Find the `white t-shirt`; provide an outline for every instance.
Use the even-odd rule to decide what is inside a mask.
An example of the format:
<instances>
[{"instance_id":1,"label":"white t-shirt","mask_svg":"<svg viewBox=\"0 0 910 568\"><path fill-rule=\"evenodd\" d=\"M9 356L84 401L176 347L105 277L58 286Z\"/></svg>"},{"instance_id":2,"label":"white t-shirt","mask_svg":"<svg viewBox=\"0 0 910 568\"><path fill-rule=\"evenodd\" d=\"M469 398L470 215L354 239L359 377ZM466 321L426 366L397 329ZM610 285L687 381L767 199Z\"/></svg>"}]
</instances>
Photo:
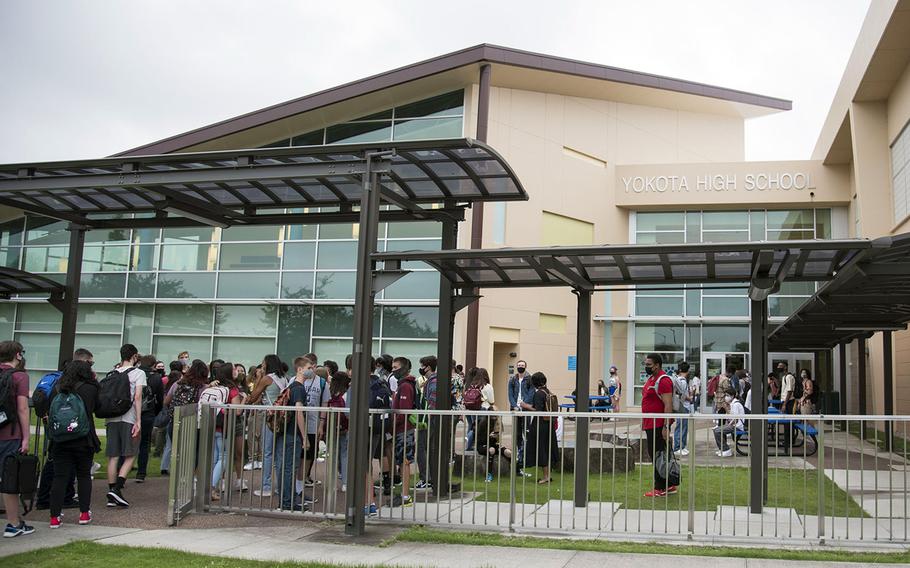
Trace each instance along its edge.
<instances>
[{"instance_id":1,"label":"white t-shirt","mask_svg":"<svg viewBox=\"0 0 910 568\"><path fill-rule=\"evenodd\" d=\"M485 384L481 390L482 402L482 409L486 410L495 404L494 396L494 389L492 384Z\"/></svg>"},{"instance_id":2,"label":"white t-shirt","mask_svg":"<svg viewBox=\"0 0 910 568\"><path fill-rule=\"evenodd\" d=\"M129 372L130 392L131 399L134 400L137 389L142 389L147 383L145 372L138 368L134 368ZM134 402L125 414L119 417L106 419L106 423L126 422L133 425L137 422L136 411L136 406ZM121 372L130 367L118 367L114 369Z\"/></svg>"},{"instance_id":3,"label":"white t-shirt","mask_svg":"<svg viewBox=\"0 0 910 568\"><path fill-rule=\"evenodd\" d=\"M788 393L792 398L792 394L795 388L795 377L789 372L784 375L782 379L782 383L780 396L782 401L788 398Z\"/></svg>"},{"instance_id":4,"label":"white t-shirt","mask_svg":"<svg viewBox=\"0 0 910 568\"><path fill-rule=\"evenodd\" d=\"M324 407L328 406L328 402L331 397L328 383L323 383L321 377L315 376L311 379L307 379L302 383L307 395L307 407ZM316 434L318 430L319 420L319 412L307 412L307 434Z\"/></svg>"},{"instance_id":5,"label":"white t-shirt","mask_svg":"<svg viewBox=\"0 0 910 568\"><path fill-rule=\"evenodd\" d=\"M743 406L738 399L734 398L730 405L730 412L731 420L734 420L732 417L739 416L745 416L745 411ZM737 429L744 429L744 421L741 419L735 419L735 423Z\"/></svg>"}]
</instances>

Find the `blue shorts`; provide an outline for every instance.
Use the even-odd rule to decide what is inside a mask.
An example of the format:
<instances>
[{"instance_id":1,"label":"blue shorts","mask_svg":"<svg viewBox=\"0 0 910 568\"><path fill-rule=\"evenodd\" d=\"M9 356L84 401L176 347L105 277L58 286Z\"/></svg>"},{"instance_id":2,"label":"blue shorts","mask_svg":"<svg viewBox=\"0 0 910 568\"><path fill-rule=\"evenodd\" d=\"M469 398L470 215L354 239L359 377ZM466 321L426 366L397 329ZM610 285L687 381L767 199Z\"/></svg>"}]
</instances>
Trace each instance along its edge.
<instances>
[{"instance_id":1,"label":"blue shorts","mask_svg":"<svg viewBox=\"0 0 910 568\"><path fill-rule=\"evenodd\" d=\"M415 442L414 429L396 433L395 446L395 461L396 465L402 465L405 459L410 463L414 463L415 447Z\"/></svg>"}]
</instances>

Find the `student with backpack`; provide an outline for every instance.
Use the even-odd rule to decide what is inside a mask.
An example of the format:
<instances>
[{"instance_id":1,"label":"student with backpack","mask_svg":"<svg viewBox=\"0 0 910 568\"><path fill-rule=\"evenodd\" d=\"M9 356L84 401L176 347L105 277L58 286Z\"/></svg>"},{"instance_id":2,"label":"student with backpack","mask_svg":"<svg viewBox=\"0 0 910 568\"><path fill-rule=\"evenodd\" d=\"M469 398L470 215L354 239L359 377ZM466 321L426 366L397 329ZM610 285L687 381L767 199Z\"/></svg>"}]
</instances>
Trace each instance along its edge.
<instances>
[{"instance_id":1,"label":"student with backpack","mask_svg":"<svg viewBox=\"0 0 910 568\"><path fill-rule=\"evenodd\" d=\"M275 441L274 460L281 468L278 472L276 483L280 497L280 508L284 510L303 511L308 507L302 502L302 491L297 491L295 471L300 463L302 451L308 442L306 435L307 431L306 413L300 411L308 404L308 394L303 384L305 380L315 377L312 361L306 357L296 357L294 363L295 375L289 386L282 390L275 402L275 406L289 406L296 407L297 411L275 411L267 421L267 425L273 432Z\"/></svg>"},{"instance_id":2,"label":"student with backpack","mask_svg":"<svg viewBox=\"0 0 910 568\"><path fill-rule=\"evenodd\" d=\"M166 394L163 403L163 408L168 409L167 417L168 421L167 425L163 428L165 437L164 447L162 453L162 457L160 465L160 473L164 476L168 476L169 472L172 449L171 429L173 414L168 408L168 399ZM184 365L178 361L172 361L169 366L170 371L164 381L167 393L171 393L176 385L184 377Z\"/></svg>"},{"instance_id":3,"label":"student with backpack","mask_svg":"<svg viewBox=\"0 0 910 568\"><path fill-rule=\"evenodd\" d=\"M267 406L275 405L279 396L289 385L284 368L284 364L276 354L270 354L265 356L260 366L253 370L255 386L249 400L249 404L255 405L260 404ZM267 424L263 422L261 439L262 451L262 471L261 488L252 492L258 497L271 497L275 444L274 434Z\"/></svg>"},{"instance_id":4,"label":"student with backpack","mask_svg":"<svg viewBox=\"0 0 910 568\"><path fill-rule=\"evenodd\" d=\"M372 474L372 460L378 460L382 461L385 456L386 439L391 437L391 429L385 426L386 415L374 411L370 416L370 453L369 457L371 465L365 480L366 485L364 511L370 517L378 516L378 509L375 502ZM391 406L392 393L388 382L373 373L369 378L370 399L369 404L370 410L390 410ZM346 364L348 369L352 369L352 355L347 355ZM375 361L371 361L371 368L375 368ZM391 477L388 484L391 491ZM352 380L358 379L352 376Z\"/></svg>"},{"instance_id":5,"label":"student with backpack","mask_svg":"<svg viewBox=\"0 0 910 568\"><path fill-rule=\"evenodd\" d=\"M647 497L663 497L677 492L677 484L672 483L667 478L667 471L660 471L659 463L669 464L671 459L667 450L671 420L663 418L653 418L645 417L642 422L642 428L646 434L648 451L654 465L654 488L643 495ZM648 354L645 360L645 371L648 377L643 386L643 391L641 407L642 413L655 413L672 414L672 405L673 381L662 368L662 358L657 354Z\"/></svg>"},{"instance_id":6,"label":"student with backpack","mask_svg":"<svg viewBox=\"0 0 910 568\"><path fill-rule=\"evenodd\" d=\"M558 462L558 447L554 425L555 419L550 416L545 417L535 416L528 421L527 438L525 453L525 467L542 467L542 476L538 480L537 484L546 484L551 482L551 464ZM536 372L531 377L532 384L535 390L531 400L532 412L553 412L558 411L558 399L554 404L555 396L547 389L547 378L543 372Z\"/></svg>"},{"instance_id":7,"label":"student with backpack","mask_svg":"<svg viewBox=\"0 0 910 568\"><path fill-rule=\"evenodd\" d=\"M115 368L101 381L99 397L95 412L98 417L106 418L106 455L108 459L107 477L109 486L107 507L129 507L129 503L122 494L127 475L130 471L137 455L141 431L142 392L147 383L145 373L137 367L139 356L137 348L131 344L125 344L120 349L121 363ZM124 458L118 468L120 457Z\"/></svg>"},{"instance_id":8,"label":"student with backpack","mask_svg":"<svg viewBox=\"0 0 910 568\"><path fill-rule=\"evenodd\" d=\"M100 386L93 373L91 363L77 359L69 364L52 392L48 417L47 435L50 440L50 451L54 464L54 474L50 498L50 529L61 527L62 510L71 472L75 471L78 487L78 495L80 515L78 523L83 526L92 522L92 514L90 508L92 492L92 481L91 470L94 454L100 450L101 445L94 426L94 414L99 398Z\"/></svg>"},{"instance_id":9,"label":"student with backpack","mask_svg":"<svg viewBox=\"0 0 910 568\"><path fill-rule=\"evenodd\" d=\"M135 479L136 483L142 483L146 479L152 435L155 419L163 407L164 393L163 375L154 368L157 362L155 355L145 355L140 358L139 369L145 373L146 379L146 386L142 388L141 433L137 461L138 470Z\"/></svg>"},{"instance_id":10,"label":"student with backpack","mask_svg":"<svg viewBox=\"0 0 910 568\"><path fill-rule=\"evenodd\" d=\"M348 438L349 418L348 414L344 409L348 408L346 397L351 381L348 374L337 370L332 376L330 387L330 397L327 406L331 408L336 408L340 410L335 412L330 422L334 430L328 435L336 440L336 449L332 461L337 463L337 467L328 467L328 472L336 471L341 480L341 491L346 492L348 457Z\"/></svg>"},{"instance_id":11,"label":"student with backpack","mask_svg":"<svg viewBox=\"0 0 910 568\"><path fill-rule=\"evenodd\" d=\"M415 457L415 430L416 426L409 418L415 409L419 395L415 377L408 373L399 379L392 406L397 411L394 415L394 461L396 466L400 467L402 483L401 494L394 497L391 504L392 507L407 507L412 506L413 502L410 495L411 467Z\"/></svg>"},{"instance_id":12,"label":"student with backpack","mask_svg":"<svg viewBox=\"0 0 910 568\"><path fill-rule=\"evenodd\" d=\"M28 399L29 378L25 370L25 350L19 341L1 341L0 346L0 486L7 517L4 537L8 538L31 534L36 530L19 517L20 493L11 489L10 483L3 483L3 477L8 471L8 463L14 467L19 455L28 453L30 433Z\"/></svg>"},{"instance_id":13,"label":"student with backpack","mask_svg":"<svg viewBox=\"0 0 910 568\"><path fill-rule=\"evenodd\" d=\"M319 442L323 439L327 418L324 412L310 411L306 413L306 432L307 444L305 449L303 466L298 475L305 487L315 487L316 483L312 476L312 470L316 459ZM330 391L328 383L328 370L322 366L312 369L312 374L303 378L302 385L306 392L307 396L306 406L312 408L327 407L330 397ZM311 367L316 366L311 359ZM302 492L302 487L297 488Z\"/></svg>"}]
</instances>

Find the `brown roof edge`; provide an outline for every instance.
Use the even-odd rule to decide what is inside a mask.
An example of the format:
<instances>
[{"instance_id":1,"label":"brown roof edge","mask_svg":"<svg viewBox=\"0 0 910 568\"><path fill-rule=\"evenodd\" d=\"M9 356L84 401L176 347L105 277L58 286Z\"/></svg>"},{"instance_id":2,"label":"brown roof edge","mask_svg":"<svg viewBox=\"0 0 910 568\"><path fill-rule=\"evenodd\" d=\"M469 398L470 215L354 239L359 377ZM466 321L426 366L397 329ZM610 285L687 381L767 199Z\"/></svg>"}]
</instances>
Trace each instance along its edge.
<instances>
[{"instance_id":1,"label":"brown roof edge","mask_svg":"<svg viewBox=\"0 0 910 568\"><path fill-rule=\"evenodd\" d=\"M146 155L169 153L305 112L401 84L469 65L484 62L507 65L654 88L781 110L790 110L793 104L788 100L667 77L487 44L482 44L395 69L261 109L115 154L114 156Z\"/></svg>"}]
</instances>

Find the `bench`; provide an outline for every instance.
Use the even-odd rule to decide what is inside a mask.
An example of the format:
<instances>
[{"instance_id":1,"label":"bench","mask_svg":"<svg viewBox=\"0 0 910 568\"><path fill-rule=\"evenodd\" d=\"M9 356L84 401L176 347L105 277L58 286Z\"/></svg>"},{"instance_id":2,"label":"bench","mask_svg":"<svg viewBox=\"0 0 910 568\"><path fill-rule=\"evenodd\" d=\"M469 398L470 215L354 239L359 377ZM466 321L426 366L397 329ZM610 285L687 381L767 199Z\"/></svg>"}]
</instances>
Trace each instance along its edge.
<instances>
[{"instance_id":1,"label":"bench","mask_svg":"<svg viewBox=\"0 0 910 568\"><path fill-rule=\"evenodd\" d=\"M813 455L818 451L817 433L817 429L812 425L802 421L794 420L772 419L767 422L776 428L777 425L790 425L803 435L794 437L791 448L806 446L805 458ZM750 443L749 432L743 429L736 429L734 436L736 453L741 456L745 456L749 455ZM776 432L773 434L768 433L768 443L769 447L778 447L778 437ZM812 444L806 444L807 438L812 440ZM796 453L797 457L801 457L800 453Z\"/></svg>"}]
</instances>

